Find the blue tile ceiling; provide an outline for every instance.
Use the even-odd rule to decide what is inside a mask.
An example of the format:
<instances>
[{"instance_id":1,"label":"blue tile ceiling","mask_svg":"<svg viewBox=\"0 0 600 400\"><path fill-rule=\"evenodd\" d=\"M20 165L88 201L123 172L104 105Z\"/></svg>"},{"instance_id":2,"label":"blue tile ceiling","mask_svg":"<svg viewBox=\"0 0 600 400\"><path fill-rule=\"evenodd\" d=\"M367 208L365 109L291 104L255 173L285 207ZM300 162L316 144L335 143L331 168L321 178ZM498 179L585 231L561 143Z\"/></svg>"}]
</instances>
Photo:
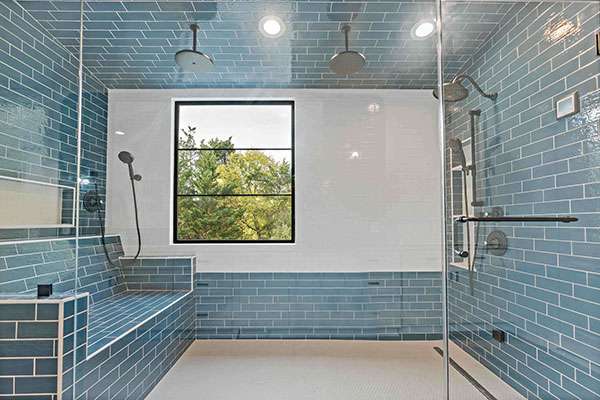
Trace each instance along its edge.
<instances>
[{"instance_id":1,"label":"blue tile ceiling","mask_svg":"<svg viewBox=\"0 0 600 400\"><path fill-rule=\"evenodd\" d=\"M436 83L435 39L414 40L409 32L418 21L433 18L435 10L433 1L384 1L370 0L359 2L325 1L164 1L102 1L85 2L84 60L87 69L110 88L235 87L360 88L432 88ZM458 71L514 7L513 3L466 2L448 4L446 8L447 18L446 72L451 75ZM30 0L18 2L46 27L49 32L74 53L78 52L79 1ZM351 48L364 53L368 61L362 72L348 77L339 77L328 70L328 59L343 48L343 35L339 29L346 23L352 23ZM193 21L200 25L198 40L199 50L213 56L216 66L213 71L199 74L182 73L173 61L176 51L192 47L189 26ZM264 38L258 31L259 20L266 15L277 15L286 25L285 34L277 39Z\"/></svg>"}]
</instances>

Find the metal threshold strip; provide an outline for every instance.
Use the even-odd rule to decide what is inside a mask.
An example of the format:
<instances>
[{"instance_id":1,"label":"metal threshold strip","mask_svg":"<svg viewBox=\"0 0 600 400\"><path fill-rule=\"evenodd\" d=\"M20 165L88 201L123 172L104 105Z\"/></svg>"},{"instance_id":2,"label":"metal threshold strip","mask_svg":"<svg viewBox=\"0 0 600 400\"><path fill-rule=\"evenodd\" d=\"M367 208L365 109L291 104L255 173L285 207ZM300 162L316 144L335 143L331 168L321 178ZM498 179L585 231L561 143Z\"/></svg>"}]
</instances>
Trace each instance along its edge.
<instances>
[{"instance_id":1,"label":"metal threshold strip","mask_svg":"<svg viewBox=\"0 0 600 400\"><path fill-rule=\"evenodd\" d=\"M457 363L451 358L449 358L449 362L452 367L458 372L470 383L488 400L499 400L493 395L472 376ZM443 350L436 346L434 350L443 357Z\"/></svg>"},{"instance_id":2,"label":"metal threshold strip","mask_svg":"<svg viewBox=\"0 0 600 400\"><path fill-rule=\"evenodd\" d=\"M571 216L486 216L476 217L460 216L455 219L455 221L460 223L475 222L558 222L567 223L574 222L578 221L578 218Z\"/></svg>"}]
</instances>

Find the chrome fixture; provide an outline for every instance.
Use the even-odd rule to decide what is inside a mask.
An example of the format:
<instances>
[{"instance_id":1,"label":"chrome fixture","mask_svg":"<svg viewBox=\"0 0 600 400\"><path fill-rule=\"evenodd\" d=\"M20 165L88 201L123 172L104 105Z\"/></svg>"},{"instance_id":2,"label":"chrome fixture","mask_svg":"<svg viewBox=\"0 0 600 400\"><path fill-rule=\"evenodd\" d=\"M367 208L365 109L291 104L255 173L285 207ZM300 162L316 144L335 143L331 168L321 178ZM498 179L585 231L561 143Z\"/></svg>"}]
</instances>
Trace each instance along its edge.
<instances>
[{"instance_id":1,"label":"chrome fixture","mask_svg":"<svg viewBox=\"0 0 600 400\"><path fill-rule=\"evenodd\" d=\"M137 259L141 251L142 244L140 227L139 222L138 207L135 186L135 181L141 181L142 176L134 173L133 165L134 157L130 152L126 151L120 151L118 155L119 160L124 163L128 166L129 176L131 183L132 192L134 209L135 220L137 233L138 242L138 246L136 254L133 259Z\"/></svg>"},{"instance_id":2,"label":"chrome fixture","mask_svg":"<svg viewBox=\"0 0 600 400\"><path fill-rule=\"evenodd\" d=\"M197 32L199 27L196 23L189 26L193 33L193 44L191 50L181 50L175 54L175 60L177 65L185 72L205 72L209 70L214 66L214 62L211 57L197 50Z\"/></svg>"},{"instance_id":3,"label":"chrome fixture","mask_svg":"<svg viewBox=\"0 0 600 400\"><path fill-rule=\"evenodd\" d=\"M452 166L454 167L456 163L459 166L465 171L467 170L466 158L461 140L457 138L450 138L448 141L448 145L452 152Z\"/></svg>"},{"instance_id":4,"label":"chrome fixture","mask_svg":"<svg viewBox=\"0 0 600 400\"><path fill-rule=\"evenodd\" d=\"M577 222L579 218L572 216L497 216L499 217L491 216L472 217L464 216L460 216L456 218L455 217L455 221L460 223L475 222L557 222L564 223Z\"/></svg>"},{"instance_id":5,"label":"chrome fixture","mask_svg":"<svg viewBox=\"0 0 600 400\"><path fill-rule=\"evenodd\" d=\"M341 28L345 36L345 50L337 53L329 60L329 69L338 75L351 75L361 70L366 62L366 58L362 53L353 50L349 50L349 33L351 30L351 25L345 25Z\"/></svg>"},{"instance_id":6,"label":"chrome fixture","mask_svg":"<svg viewBox=\"0 0 600 400\"><path fill-rule=\"evenodd\" d=\"M495 230L489 233L484 244L489 253L495 256L502 256L507 253L508 247L508 241L507 237L505 233L499 230Z\"/></svg>"},{"instance_id":7,"label":"chrome fixture","mask_svg":"<svg viewBox=\"0 0 600 400\"><path fill-rule=\"evenodd\" d=\"M484 92L481 88L475 81L475 80L468 75L457 75L452 81L443 85L444 90L444 101L451 102L455 102L463 100L468 97L469 91L462 83L466 78L473 86L481 95L494 101L498 98L496 92L488 94ZM439 99L437 88L433 90L433 96L437 99Z\"/></svg>"},{"instance_id":8,"label":"chrome fixture","mask_svg":"<svg viewBox=\"0 0 600 400\"><path fill-rule=\"evenodd\" d=\"M130 179L134 180L139 181L142 179L141 175L137 174L135 174L133 168L132 163L133 165L134 158L130 152L124 151L120 151L118 155L119 160L128 165Z\"/></svg>"},{"instance_id":9,"label":"chrome fixture","mask_svg":"<svg viewBox=\"0 0 600 400\"><path fill-rule=\"evenodd\" d=\"M472 186L471 184L472 194L471 205L475 207L476 206L482 206L484 205L483 201L478 200L477 191L477 173L476 144L475 140L477 127L479 126L478 119L481 114L481 109L469 110L470 121L471 159L471 164L470 168L471 178Z\"/></svg>"}]
</instances>

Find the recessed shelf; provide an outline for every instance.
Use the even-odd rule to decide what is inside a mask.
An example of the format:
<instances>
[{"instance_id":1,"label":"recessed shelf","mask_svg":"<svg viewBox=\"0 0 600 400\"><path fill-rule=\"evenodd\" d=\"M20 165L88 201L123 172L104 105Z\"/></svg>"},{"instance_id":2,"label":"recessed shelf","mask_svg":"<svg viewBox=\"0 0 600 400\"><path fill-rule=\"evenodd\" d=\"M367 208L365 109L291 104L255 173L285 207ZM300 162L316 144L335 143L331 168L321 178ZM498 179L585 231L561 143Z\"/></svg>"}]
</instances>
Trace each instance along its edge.
<instances>
[{"instance_id":1,"label":"recessed shelf","mask_svg":"<svg viewBox=\"0 0 600 400\"><path fill-rule=\"evenodd\" d=\"M460 268L469 270L468 262L466 261L461 262L457 262L453 261L454 262L450 262L450 264L451 266Z\"/></svg>"}]
</instances>

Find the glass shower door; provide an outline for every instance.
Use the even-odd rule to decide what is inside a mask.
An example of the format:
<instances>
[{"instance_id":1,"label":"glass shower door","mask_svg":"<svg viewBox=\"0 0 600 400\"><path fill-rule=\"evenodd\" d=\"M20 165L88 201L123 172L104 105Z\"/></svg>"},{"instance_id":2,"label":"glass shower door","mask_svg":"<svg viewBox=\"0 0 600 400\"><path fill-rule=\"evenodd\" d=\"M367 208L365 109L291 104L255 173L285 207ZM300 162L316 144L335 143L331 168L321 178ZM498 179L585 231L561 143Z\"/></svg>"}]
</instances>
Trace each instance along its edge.
<instances>
[{"instance_id":1,"label":"glass shower door","mask_svg":"<svg viewBox=\"0 0 600 400\"><path fill-rule=\"evenodd\" d=\"M105 230L106 192L107 108L107 88L97 80L90 71L90 62L95 56L93 39L90 31L93 27L88 13L91 6L84 0L76 5L69 5L71 12L79 14L79 29L68 31L74 38L69 50L76 55L80 63L78 76L79 88L78 108L80 117L77 122L77 171L79 186L76 216L76 242L75 291L77 301L73 304L72 319L69 323L71 331L69 335L65 335L65 345L70 352L65 352L65 358L63 374L63 399L73 399L82 395L76 390L83 385L76 383L88 378L89 371L82 367L84 362L97 354L97 344L111 339L98 337L91 321L92 305L114 294L123 284L119 279L119 257L122 253L118 237L108 235Z\"/></svg>"},{"instance_id":2,"label":"glass shower door","mask_svg":"<svg viewBox=\"0 0 600 400\"><path fill-rule=\"evenodd\" d=\"M446 277L450 358L480 384L479 398L592 399L600 397L599 381L596 373L600 364L599 343L600 255L597 230L600 209L598 140L600 113L600 59L597 41L600 4L596 1L566 2L476 2L442 1L443 25L444 120L446 151L445 175L448 273ZM475 18L478 22L469 26L480 32L478 40L467 40L462 28ZM450 387L465 377L451 374Z\"/></svg>"}]
</instances>

